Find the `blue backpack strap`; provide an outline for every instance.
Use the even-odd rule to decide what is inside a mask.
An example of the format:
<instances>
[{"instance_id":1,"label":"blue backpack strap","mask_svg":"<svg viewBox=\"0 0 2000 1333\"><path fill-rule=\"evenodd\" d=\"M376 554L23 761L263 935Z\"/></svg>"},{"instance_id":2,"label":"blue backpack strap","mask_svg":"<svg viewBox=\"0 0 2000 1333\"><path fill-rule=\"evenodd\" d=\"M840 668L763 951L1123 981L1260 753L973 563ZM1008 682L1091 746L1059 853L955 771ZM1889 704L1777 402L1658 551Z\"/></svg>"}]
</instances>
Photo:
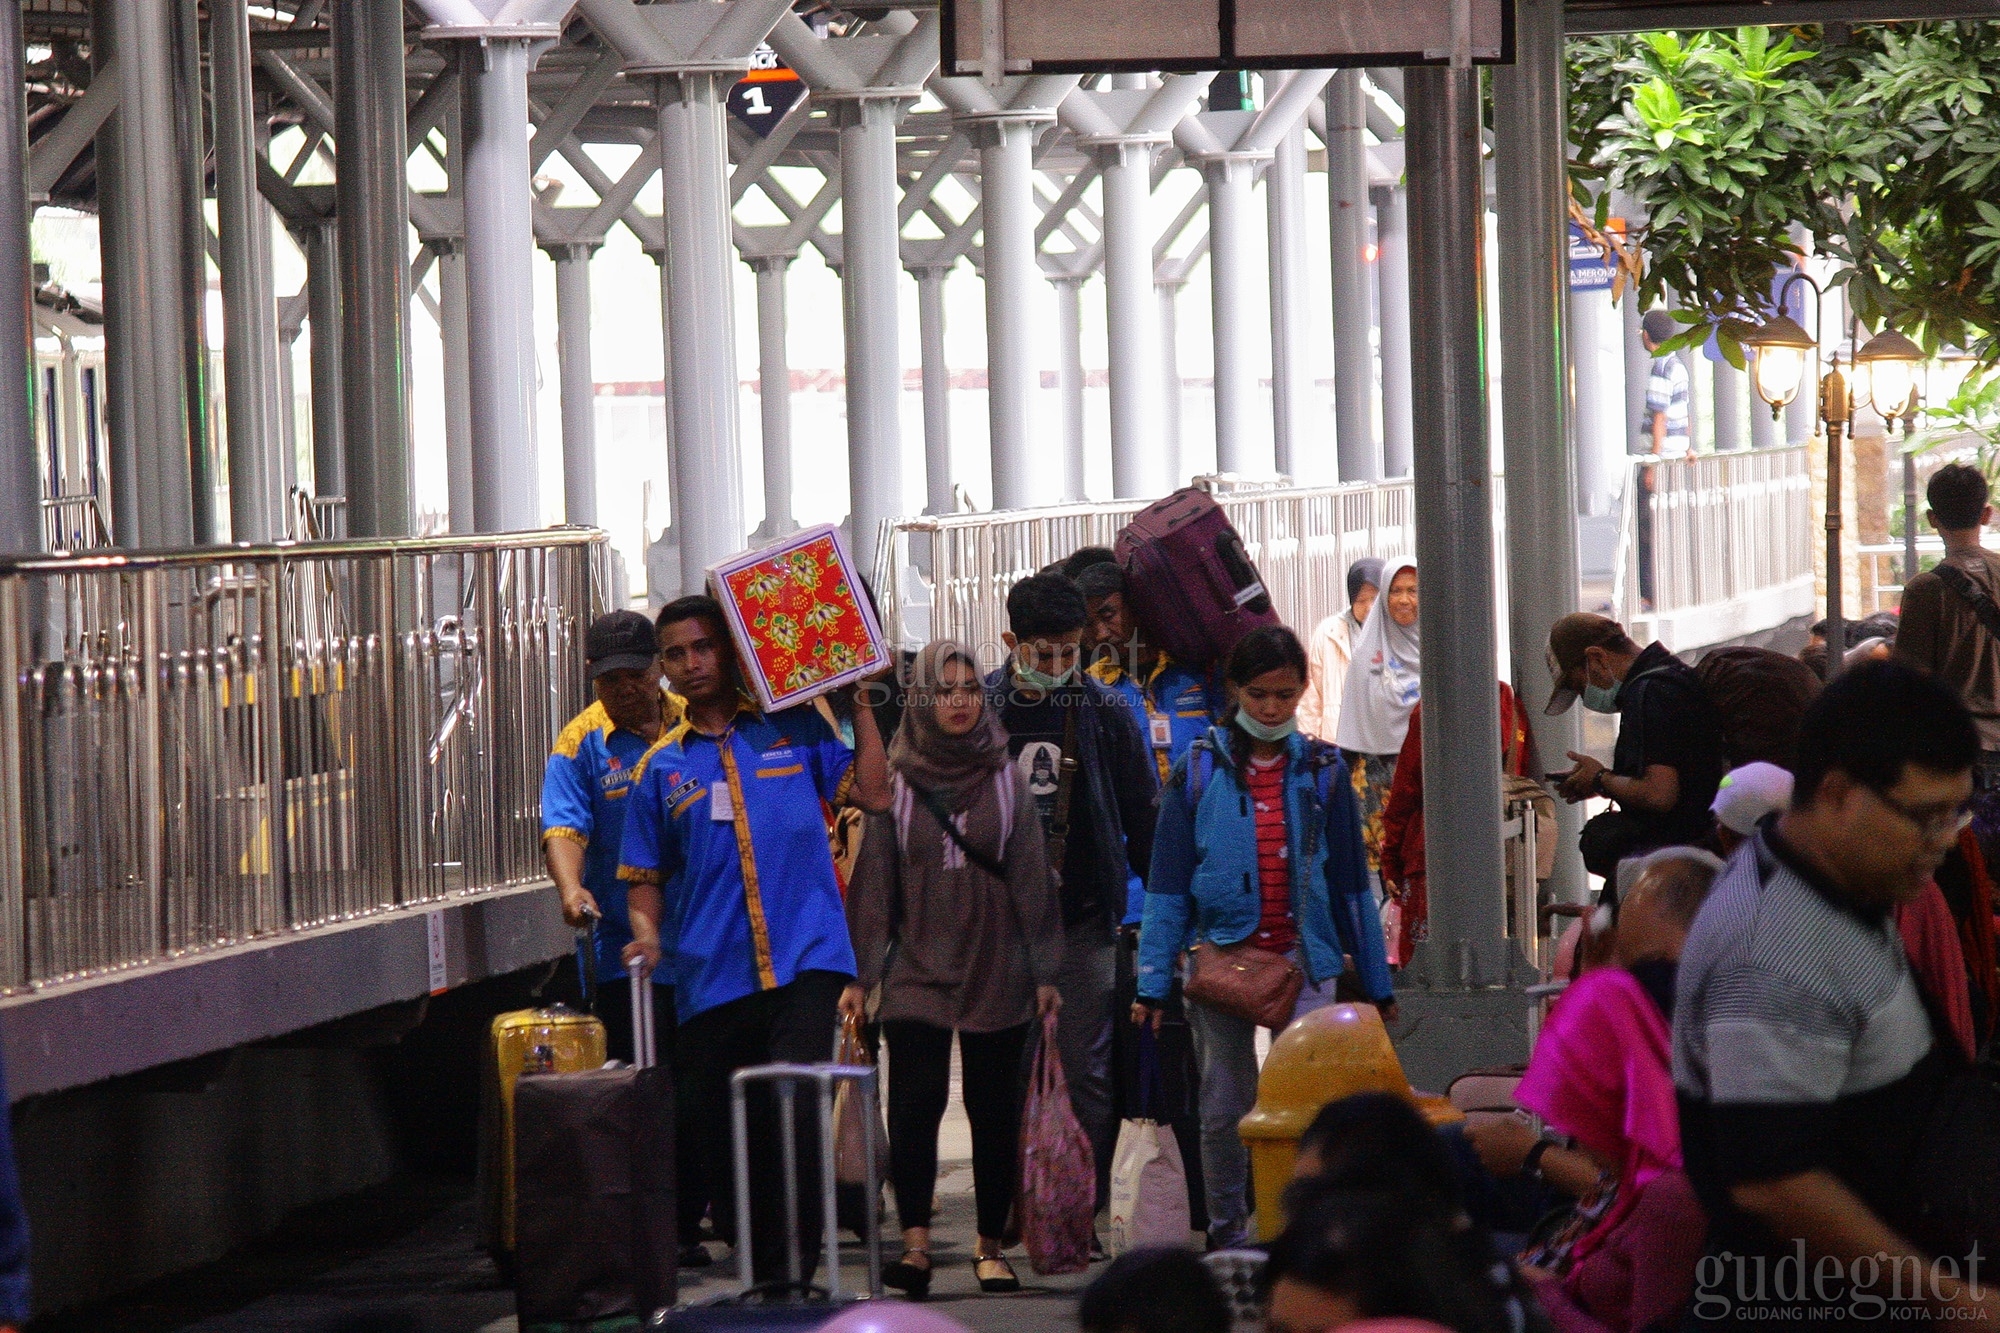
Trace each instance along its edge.
<instances>
[{"instance_id":1,"label":"blue backpack strap","mask_svg":"<svg viewBox=\"0 0 2000 1333\"><path fill-rule=\"evenodd\" d=\"M1310 820L1307 832L1307 855L1309 859L1318 854L1327 811L1332 799L1331 779L1340 766L1340 754L1336 747L1315 740L1303 759L1303 766L1313 777L1313 796L1317 803L1316 817Z\"/></svg>"}]
</instances>

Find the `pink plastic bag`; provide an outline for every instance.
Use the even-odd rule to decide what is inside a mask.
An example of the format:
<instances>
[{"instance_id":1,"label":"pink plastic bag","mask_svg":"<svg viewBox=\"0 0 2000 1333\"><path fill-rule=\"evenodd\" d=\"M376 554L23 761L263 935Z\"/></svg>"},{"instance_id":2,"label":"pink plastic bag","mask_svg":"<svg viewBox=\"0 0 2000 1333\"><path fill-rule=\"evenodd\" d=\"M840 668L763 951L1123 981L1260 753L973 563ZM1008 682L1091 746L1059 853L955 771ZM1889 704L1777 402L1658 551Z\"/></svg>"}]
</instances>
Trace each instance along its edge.
<instances>
[{"instance_id":1,"label":"pink plastic bag","mask_svg":"<svg viewBox=\"0 0 2000 1333\"><path fill-rule=\"evenodd\" d=\"M1079 1272L1088 1269L1095 1203L1096 1177L1093 1149L1072 1110L1056 1041L1056 1016L1045 1016L1042 1035L1033 1064L1022 1124L1020 1186L1017 1206L1022 1236L1034 1272L1043 1276Z\"/></svg>"}]
</instances>

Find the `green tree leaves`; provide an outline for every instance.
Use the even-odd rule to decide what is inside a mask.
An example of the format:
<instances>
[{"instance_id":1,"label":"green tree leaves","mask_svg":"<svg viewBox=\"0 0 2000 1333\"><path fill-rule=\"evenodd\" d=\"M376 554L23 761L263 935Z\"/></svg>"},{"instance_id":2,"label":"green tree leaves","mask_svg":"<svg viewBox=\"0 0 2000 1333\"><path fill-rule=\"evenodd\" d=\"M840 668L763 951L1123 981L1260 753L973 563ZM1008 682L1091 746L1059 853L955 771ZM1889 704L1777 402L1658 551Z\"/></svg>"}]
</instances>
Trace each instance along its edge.
<instances>
[{"instance_id":1,"label":"green tree leaves","mask_svg":"<svg viewBox=\"0 0 2000 1333\"><path fill-rule=\"evenodd\" d=\"M1960 22L1862 28L1844 43L1831 44L1815 29L1766 29L1585 39L1570 43L1573 193L1602 226L1612 187L1633 197L1648 219L1635 238L1647 261L1639 289L1642 302L1657 302L1667 289L1700 318L1679 341L1698 341L1725 319L1763 317L1774 270L1794 263L1796 227L1843 263L1849 299L1864 322L1893 324L1930 349L1956 344L1990 364L2000 360L2000 98L2000 24Z\"/></svg>"}]
</instances>

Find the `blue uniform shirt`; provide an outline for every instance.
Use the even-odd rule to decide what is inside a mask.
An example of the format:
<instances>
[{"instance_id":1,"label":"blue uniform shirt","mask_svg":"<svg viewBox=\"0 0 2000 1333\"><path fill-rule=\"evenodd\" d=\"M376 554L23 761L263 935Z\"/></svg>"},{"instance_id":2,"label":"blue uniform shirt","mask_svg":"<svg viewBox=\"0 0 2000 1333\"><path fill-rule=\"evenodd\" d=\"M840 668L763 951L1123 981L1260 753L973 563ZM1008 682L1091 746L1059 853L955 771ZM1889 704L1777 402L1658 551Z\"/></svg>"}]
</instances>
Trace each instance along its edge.
<instances>
[{"instance_id":1,"label":"blue uniform shirt","mask_svg":"<svg viewBox=\"0 0 2000 1333\"><path fill-rule=\"evenodd\" d=\"M763 716L746 700L729 730L721 738L704 735L683 721L648 754L627 815L618 877L662 886L662 950L674 984L679 1020L748 995L786 985L807 969L854 975L855 965L821 803L839 804L854 755L810 706Z\"/></svg>"},{"instance_id":2,"label":"blue uniform shirt","mask_svg":"<svg viewBox=\"0 0 2000 1333\"><path fill-rule=\"evenodd\" d=\"M1120 661L1110 657L1093 663L1089 672L1097 681L1131 700L1143 713L1146 738L1164 788L1175 762L1219 719L1220 705L1199 675L1160 653L1144 682L1126 670ZM1135 872L1128 878L1125 926L1139 925L1144 913L1145 893L1143 882Z\"/></svg>"},{"instance_id":3,"label":"blue uniform shirt","mask_svg":"<svg viewBox=\"0 0 2000 1333\"><path fill-rule=\"evenodd\" d=\"M616 876L628 797L650 743L637 733L615 727L601 703L593 703L564 726L546 763L541 805L544 839L567 838L584 845L583 883L604 913L596 930L596 969L601 980L622 977L627 973L620 955L632 938L626 906L626 885ZM667 694L665 723L669 729L679 721L679 700ZM658 983L672 980L663 963L653 976Z\"/></svg>"}]
</instances>

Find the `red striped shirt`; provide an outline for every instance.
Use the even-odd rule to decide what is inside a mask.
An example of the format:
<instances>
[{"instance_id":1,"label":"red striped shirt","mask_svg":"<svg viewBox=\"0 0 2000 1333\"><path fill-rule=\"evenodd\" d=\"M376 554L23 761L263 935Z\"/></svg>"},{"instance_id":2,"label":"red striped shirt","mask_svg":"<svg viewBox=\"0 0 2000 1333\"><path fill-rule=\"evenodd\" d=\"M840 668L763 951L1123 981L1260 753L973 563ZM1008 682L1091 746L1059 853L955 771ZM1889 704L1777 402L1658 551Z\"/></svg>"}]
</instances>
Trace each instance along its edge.
<instances>
[{"instance_id":1,"label":"red striped shirt","mask_svg":"<svg viewBox=\"0 0 2000 1333\"><path fill-rule=\"evenodd\" d=\"M1297 932L1291 909L1291 882L1284 796L1285 765L1282 759L1266 764L1252 761L1246 773L1255 818L1261 903L1260 924L1252 941L1259 947L1281 953L1290 951L1297 943Z\"/></svg>"}]
</instances>

